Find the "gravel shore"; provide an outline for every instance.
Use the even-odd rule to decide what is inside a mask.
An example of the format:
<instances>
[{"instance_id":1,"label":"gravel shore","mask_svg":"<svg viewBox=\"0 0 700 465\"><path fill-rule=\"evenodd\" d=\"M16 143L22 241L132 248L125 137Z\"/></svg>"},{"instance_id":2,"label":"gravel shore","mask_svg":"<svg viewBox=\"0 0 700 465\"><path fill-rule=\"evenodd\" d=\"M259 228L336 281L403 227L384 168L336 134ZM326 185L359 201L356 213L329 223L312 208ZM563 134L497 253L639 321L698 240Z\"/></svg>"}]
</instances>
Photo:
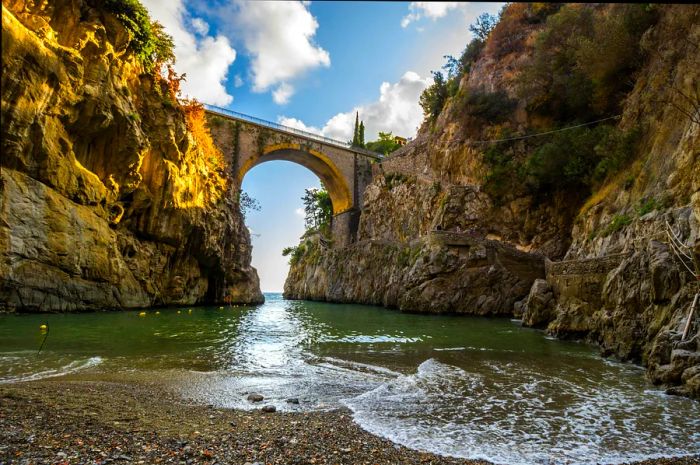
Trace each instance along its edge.
<instances>
[{"instance_id":1,"label":"gravel shore","mask_svg":"<svg viewBox=\"0 0 700 465\"><path fill-rule=\"evenodd\" d=\"M44 380L34 382L0 385L0 464L238 464L242 465L293 464L485 464L489 462L450 458L405 448L366 432L353 422L350 412L345 410L308 413L270 413L222 409L188 403L168 392L156 384L95 381ZM643 461L638 464L672 464L687 465L700 463L700 456Z\"/></svg>"}]
</instances>

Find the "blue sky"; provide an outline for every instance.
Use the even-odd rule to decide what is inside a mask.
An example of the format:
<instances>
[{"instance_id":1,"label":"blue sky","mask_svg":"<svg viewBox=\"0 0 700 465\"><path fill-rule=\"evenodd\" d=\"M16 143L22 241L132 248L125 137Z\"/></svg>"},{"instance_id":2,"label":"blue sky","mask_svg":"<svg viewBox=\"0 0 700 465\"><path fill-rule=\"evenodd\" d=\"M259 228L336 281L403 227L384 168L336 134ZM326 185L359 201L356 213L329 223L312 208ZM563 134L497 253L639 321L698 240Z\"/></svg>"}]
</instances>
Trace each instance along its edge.
<instances>
[{"instance_id":1,"label":"blue sky","mask_svg":"<svg viewBox=\"0 0 700 465\"><path fill-rule=\"evenodd\" d=\"M359 111L367 129L367 140L374 139L379 130L412 137L423 118L417 97L431 81L429 71L439 69L448 54L458 56L471 38L468 27L482 12L497 14L503 3L412 2L251 2L237 0L142 0L154 19L160 21L175 39L176 71L188 74L182 92L201 101L343 140L350 140L355 111ZM262 211L248 213L246 222L253 233L253 264L258 270L263 291L281 291L287 272L287 259L280 254L283 247L296 244L303 231L302 196L305 188L320 186L318 178L303 167L288 162L277 161L258 165L246 175L242 188L261 203Z\"/></svg>"}]
</instances>

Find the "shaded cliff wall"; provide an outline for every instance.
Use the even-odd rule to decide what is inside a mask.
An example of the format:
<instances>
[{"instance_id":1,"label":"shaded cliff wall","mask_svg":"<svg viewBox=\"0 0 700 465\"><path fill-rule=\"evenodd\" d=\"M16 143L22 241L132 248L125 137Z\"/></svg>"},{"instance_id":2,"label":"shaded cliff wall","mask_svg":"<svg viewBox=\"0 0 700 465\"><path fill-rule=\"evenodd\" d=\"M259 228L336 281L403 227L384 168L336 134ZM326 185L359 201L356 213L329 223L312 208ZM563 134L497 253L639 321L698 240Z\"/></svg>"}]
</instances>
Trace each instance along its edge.
<instances>
[{"instance_id":1,"label":"shaded cliff wall","mask_svg":"<svg viewBox=\"0 0 700 465\"><path fill-rule=\"evenodd\" d=\"M573 336L584 337L599 344L603 353L644 363L653 382L670 386L671 392L700 397L700 319L696 318L686 341L680 340L691 302L700 285L691 272L700 259L700 101L685 98L698 95L700 55L696 44L700 38L700 10L695 6L675 6L667 12L645 38L654 52L626 100L621 125L643 124L646 129L639 155L620 176L605 185L583 205L572 228L572 241L563 263L548 270L546 283L532 289L524 317L526 323L546 328L550 333L565 337ZM678 236L688 258L676 255L670 247L669 231ZM596 273L583 272L580 267L587 263L602 268Z\"/></svg>"},{"instance_id":2,"label":"shaded cliff wall","mask_svg":"<svg viewBox=\"0 0 700 465\"><path fill-rule=\"evenodd\" d=\"M207 150L206 135L188 130L197 112L187 112L169 96L162 80L145 71L129 50L129 34L116 17L94 3L78 0L43 3L3 1L2 28L2 159L0 163L0 308L6 311L72 311L177 304L221 303L227 295L237 302L261 302L257 273L250 266L250 240L236 202L238 186L234 186L221 159Z\"/></svg>"},{"instance_id":3,"label":"shaded cliff wall","mask_svg":"<svg viewBox=\"0 0 700 465\"><path fill-rule=\"evenodd\" d=\"M501 130L478 122L459 98L449 99L434 124L424 124L415 141L374 167L374 180L365 192L359 235L369 246L325 253L307 239L304 252L292 266L284 291L290 297L379 303L413 311L447 311L521 315L525 324L542 328L559 337L584 338L601 346L603 354L646 364L650 380L670 386L672 392L700 397L700 318L696 318L689 339L681 342L680 333L698 283L668 247L667 222L697 261L700 251L700 161L698 81L700 30L700 8L692 5L658 6L658 19L640 39L646 55L639 69L631 77L632 87L619 102L621 117L615 126L622 132L639 126L644 130L631 160L615 175L609 177L589 195L585 189L530 193L516 184L498 198L488 187L489 167L485 161L484 147L471 141L498 138ZM460 92L482 88L503 92L515 100L515 107L504 125L511 130L533 131L547 126L546 115L530 113L527 98L517 95L517 78L533 55L533 45L543 25L522 15L523 4L511 5L480 55L460 83ZM528 291L519 285L504 286L504 274L490 284L484 277L503 270L498 260L481 268L477 283L462 274L471 261L437 261L430 257L454 254L446 247L439 253L426 245L434 231L448 231L499 243L503 247L532 254L523 264L536 263L536 256L544 256L546 273L526 276ZM411 289L434 288L423 300L414 298ZM512 154L527 153L525 144L515 143ZM487 311L484 305L493 294L500 296ZM607 6L594 6L594 14L606 15ZM503 54L497 40L511 40ZM498 34L499 27L515 34ZM416 250L415 256L400 250ZM359 278L363 286L351 284ZM409 255L410 265L402 264Z\"/></svg>"}]
</instances>

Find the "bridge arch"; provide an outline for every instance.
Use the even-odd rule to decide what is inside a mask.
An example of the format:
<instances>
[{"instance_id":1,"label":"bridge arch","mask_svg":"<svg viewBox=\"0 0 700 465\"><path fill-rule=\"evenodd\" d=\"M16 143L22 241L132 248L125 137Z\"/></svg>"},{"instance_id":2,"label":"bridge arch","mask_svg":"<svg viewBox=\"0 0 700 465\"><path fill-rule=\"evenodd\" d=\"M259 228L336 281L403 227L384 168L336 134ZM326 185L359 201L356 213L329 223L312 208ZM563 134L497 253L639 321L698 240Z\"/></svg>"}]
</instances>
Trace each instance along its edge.
<instances>
[{"instance_id":1,"label":"bridge arch","mask_svg":"<svg viewBox=\"0 0 700 465\"><path fill-rule=\"evenodd\" d=\"M284 142L264 146L258 154L246 158L238 169L237 176L237 183L241 186L244 177L250 169L265 162L278 160L289 161L305 167L319 177L328 191L333 205L333 214L337 215L349 210L353 207L353 192L347 178L329 156L321 151L298 143L290 142Z\"/></svg>"},{"instance_id":2,"label":"bridge arch","mask_svg":"<svg viewBox=\"0 0 700 465\"><path fill-rule=\"evenodd\" d=\"M381 158L378 154L347 143L233 111L205 104L210 129L214 142L224 155L228 169L233 173L236 188L240 188L244 177L253 167L268 161L278 160L289 161L305 167L319 177L328 190L333 206L332 233L334 246L342 247L355 241L358 228L362 194L372 178L372 164Z\"/></svg>"}]
</instances>

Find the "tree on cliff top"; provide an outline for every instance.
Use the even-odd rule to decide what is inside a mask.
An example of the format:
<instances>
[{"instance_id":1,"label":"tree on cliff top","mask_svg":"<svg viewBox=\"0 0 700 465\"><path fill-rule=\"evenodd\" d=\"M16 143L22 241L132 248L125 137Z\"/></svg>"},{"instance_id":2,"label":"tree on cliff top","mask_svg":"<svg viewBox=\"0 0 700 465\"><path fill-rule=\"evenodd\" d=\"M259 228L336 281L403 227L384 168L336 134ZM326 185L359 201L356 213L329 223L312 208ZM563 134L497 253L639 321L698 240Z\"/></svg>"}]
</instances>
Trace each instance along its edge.
<instances>
[{"instance_id":1,"label":"tree on cliff top","mask_svg":"<svg viewBox=\"0 0 700 465\"><path fill-rule=\"evenodd\" d=\"M359 120L359 112L356 112L356 118L354 127L353 138L351 145L354 147L365 147L364 136L364 122Z\"/></svg>"},{"instance_id":2,"label":"tree on cliff top","mask_svg":"<svg viewBox=\"0 0 700 465\"><path fill-rule=\"evenodd\" d=\"M381 153L387 155L401 147L401 146L391 132L379 132L379 139L375 141L371 141L366 144L366 148L375 152Z\"/></svg>"},{"instance_id":3,"label":"tree on cliff top","mask_svg":"<svg viewBox=\"0 0 700 465\"><path fill-rule=\"evenodd\" d=\"M103 4L105 9L116 16L129 33L130 37L129 48L143 65L145 70L159 72L161 65L175 62L173 38L165 32L161 24L156 21L151 21L148 11L138 0L105 0Z\"/></svg>"},{"instance_id":4,"label":"tree on cliff top","mask_svg":"<svg viewBox=\"0 0 700 465\"><path fill-rule=\"evenodd\" d=\"M332 203L329 194L325 188L318 189L316 188L305 189L305 193L302 199L304 204L305 218L305 224L307 231L314 230L325 234L329 231L332 215Z\"/></svg>"}]
</instances>

